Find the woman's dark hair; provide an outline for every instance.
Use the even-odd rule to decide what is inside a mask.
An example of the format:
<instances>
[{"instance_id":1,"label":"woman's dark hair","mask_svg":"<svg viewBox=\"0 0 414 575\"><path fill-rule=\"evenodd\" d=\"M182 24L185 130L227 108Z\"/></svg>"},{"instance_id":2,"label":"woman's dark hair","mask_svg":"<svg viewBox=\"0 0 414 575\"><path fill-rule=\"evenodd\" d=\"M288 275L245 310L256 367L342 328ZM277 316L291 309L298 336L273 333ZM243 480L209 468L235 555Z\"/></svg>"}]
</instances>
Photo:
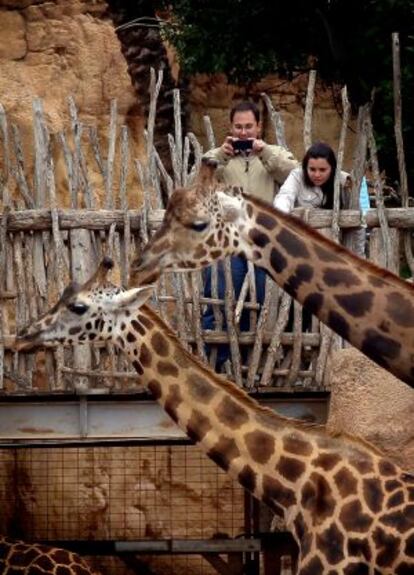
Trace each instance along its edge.
<instances>
[{"instance_id":1,"label":"woman's dark hair","mask_svg":"<svg viewBox=\"0 0 414 575\"><path fill-rule=\"evenodd\" d=\"M310 159L317 159L322 158L326 160L331 167L331 173L329 179L321 186L324 196L322 207L326 209L333 209L334 182L337 165L337 162L335 154L332 148L323 142L316 142L307 149L302 161L302 168L305 185L312 188L314 185L309 177L307 168Z\"/></svg>"}]
</instances>

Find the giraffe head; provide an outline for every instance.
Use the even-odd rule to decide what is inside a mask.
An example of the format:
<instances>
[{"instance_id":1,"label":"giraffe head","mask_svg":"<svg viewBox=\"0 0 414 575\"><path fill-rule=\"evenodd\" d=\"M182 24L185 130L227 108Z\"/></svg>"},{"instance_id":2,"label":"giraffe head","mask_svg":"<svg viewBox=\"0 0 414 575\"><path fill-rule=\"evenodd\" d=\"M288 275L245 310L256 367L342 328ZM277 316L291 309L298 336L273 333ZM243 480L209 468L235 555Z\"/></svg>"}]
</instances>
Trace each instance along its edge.
<instances>
[{"instance_id":1,"label":"giraffe head","mask_svg":"<svg viewBox=\"0 0 414 575\"><path fill-rule=\"evenodd\" d=\"M44 315L36 321L17 333L14 348L19 351L32 350L39 346L58 341L63 344L69 344L87 342L95 340L111 340L116 323L122 319L123 314L131 313L143 305L153 292L153 286L148 285L131 289L127 291L109 282L106 277L113 264L110 258L105 257L102 261L94 275L83 285L72 283L65 289L59 301Z\"/></svg>"},{"instance_id":2,"label":"giraffe head","mask_svg":"<svg viewBox=\"0 0 414 575\"><path fill-rule=\"evenodd\" d=\"M162 224L145 248L132 264L132 272L135 278L141 277L170 268L198 269L211 263L215 260L236 253L248 253L251 247L240 232L246 225L245 219L244 200L240 187L226 187L218 183L215 177L216 162L210 160L203 163L197 180L192 187L176 189L170 199Z\"/></svg>"}]
</instances>

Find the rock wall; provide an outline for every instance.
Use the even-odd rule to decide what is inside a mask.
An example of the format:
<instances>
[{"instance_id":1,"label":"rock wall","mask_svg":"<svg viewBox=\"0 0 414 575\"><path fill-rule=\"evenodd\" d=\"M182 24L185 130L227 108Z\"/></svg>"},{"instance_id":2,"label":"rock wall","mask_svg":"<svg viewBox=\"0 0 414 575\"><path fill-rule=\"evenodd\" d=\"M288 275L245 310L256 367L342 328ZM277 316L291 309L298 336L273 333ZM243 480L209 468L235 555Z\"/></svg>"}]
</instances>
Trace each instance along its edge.
<instances>
[{"instance_id":1,"label":"rock wall","mask_svg":"<svg viewBox=\"0 0 414 575\"><path fill-rule=\"evenodd\" d=\"M328 420L328 427L335 432L344 432L363 437L378 447L389 457L397 462L402 468L414 473L414 429L413 424L414 402L414 390L378 366L354 348L347 348L335 352L330 359L330 370L331 398Z\"/></svg>"},{"instance_id":2,"label":"rock wall","mask_svg":"<svg viewBox=\"0 0 414 575\"><path fill-rule=\"evenodd\" d=\"M144 119L137 114L135 96L112 22L105 18L106 3L92 0L60 0L45 2L22 0L5 0L0 4L0 102L6 111L9 122L17 124L21 132L29 172L33 158L32 145L33 136L32 129L33 122L32 103L34 97L42 98L47 123L52 134L69 129L70 123L68 96L73 95L82 123L96 126L104 144L108 133L111 99L117 99L118 126L124 123L128 126L133 146L133 155L139 155L141 151ZM65 168L61 151L57 150L55 155L56 179L60 203L67 203L68 197ZM90 164L94 164L92 152L89 150ZM101 181L97 179L97 187L102 187Z\"/></svg>"}]
</instances>

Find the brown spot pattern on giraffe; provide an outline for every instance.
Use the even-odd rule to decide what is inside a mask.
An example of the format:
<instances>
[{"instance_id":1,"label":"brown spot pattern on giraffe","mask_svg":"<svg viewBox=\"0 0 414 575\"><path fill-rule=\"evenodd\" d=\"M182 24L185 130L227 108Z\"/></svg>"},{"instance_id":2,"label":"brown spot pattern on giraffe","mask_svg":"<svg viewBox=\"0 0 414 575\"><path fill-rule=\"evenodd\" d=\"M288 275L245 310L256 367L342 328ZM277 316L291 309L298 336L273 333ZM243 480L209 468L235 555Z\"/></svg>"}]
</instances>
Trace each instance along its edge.
<instances>
[{"instance_id":1,"label":"brown spot pattern on giraffe","mask_svg":"<svg viewBox=\"0 0 414 575\"><path fill-rule=\"evenodd\" d=\"M41 555L36 562L38 567L43 570L47 572L53 572L55 565L54 561L50 560L52 559L46 555ZM61 563L70 561L69 560L69 555L68 553L65 557L58 561Z\"/></svg>"},{"instance_id":2,"label":"brown spot pattern on giraffe","mask_svg":"<svg viewBox=\"0 0 414 575\"><path fill-rule=\"evenodd\" d=\"M277 226L278 225L276 221L273 217L268 214L264 212L259 212L256 218L256 223L270 231L274 230Z\"/></svg>"},{"instance_id":3,"label":"brown spot pattern on giraffe","mask_svg":"<svg viewBox=\"0 0 414 575\"><path fill-rule=\"evenodd\" d=\"M277 479L264 473L262 480L263 494L263 500L277 512L280 512L280 507L285 508L295 505L297 501L295 491L287 487Z\"/></svg>"},{"instance_id":4,"label":"brown spot pattern on giraffe","mask_svg":"<svg viewBox=\"0 0 414 575\"><path fill-rule=\"evenodd\" d=\"M203 414L198 410L194 409L191 413L191 415L186 427L187 434L193 441L197 442L202 441L207 433L212 429L212 425L208 417Z\"/></svg>"},{"instance_id":5,"label":"brown spot pattern on giraffe","mask_svg":"<svg viewBox=\"0 0 414 575\"><path fill-rule=\"evenodd\" d=\"M160 360L157 364L157 369L160 374L160 375L167 376L171 376L177 378L179 374L178 368L172 363L168 361Z\"/></svg>"},{"instance_id":6,"label":"brown spot pattern on giraffe","mask_svg":"<svg viewBox=\"0 0 414 575\"><path fill-rule=\"evenodd\" d=\"M146 332L143 326L135 319L134 318L131 322L131 324L132 328L142 336L144 336Z\"/></svg>"},{"instance_id":7,"label":"brown spot pattern on giraffe","mask_svg":"<svg viewBox=\"0 0 414 575\"><path fill-rule=\"evenodd\" d=\"M340 454L332 453L320 453L316 458L312 460L312 464L316 467L319 467L326 471L332 470L341 460Z\"/></svg>"},{"instance_id":8,"label":"brown spot pattern on giraffe","mask_svg":"<svg viewBox=\"0 0 414 575\"><path fill-rule=\"evenodd\" d=\"M227 471L229 468L232 461L236 459L240 456L240 451L234 439L223 436L222 435L216 443L208 452L208 456L218 465L222 468Z\"/></svg>"},{"instance_id":9,"label":"brown spot pattern on giraffe","mask_svg":"<svg viewBox=\"0 0 414 575\"><path fill-rule=\"evenodd\" d=\"M230 397L225 395L219 404L216 409L216 414L219 421L224 425L228 427L233 430L238 429L249 420L249 417L246 410L236 401Z\"/></svg>"},{"instance_id":10,"label":"brown spot pattern on giraffe","mask_svg":"<svg viewBox=\"0 0 414 575\"><path fill-rule=\"evenodd\" d=\"M354 474L347 468L343 466L334 476L334 480L337 487L340 493L341 497L345 498L356 493L358 484L357 480Z\"/></svg>"},{"instance_id":11,"label":"brown spot pattern on giraffe","mask_svg":"<svg viewBox=\"0 0 414 575\"><path fill-rule=\"evenodd\" d=\"M327 323L329 327L330 327L337 333L348 340L350 331L350 326L347 320L341 314L333 310L328 313Z\"/></svg>"},{"instance_id":12,"label":"brown spot pattern on giraffe","mask_svg":"<svg viewBox=\"0 0 414 575\"><path fill-rule=\"evenodd\" d=\"M387 303L385 310L388 314L393 322L404 327L410 327L414 325L414 307L412 302L408 300L401 294L397 292L392 292L387 295Z\"/></svg>"},{"instance_id":13,"label":"brown spot pattern on giraffe","mask_svg":"<svg viewBox=\"0 0 414 575\"><path fill-rule=\"evenodd\" d=\"M251 466L245 465L241 471L239 472L238 479L242 486L248 490L253 493L255 491L257 484L257 475Z\"/></svg>"},{"instance_id":14,"label":"brown spot pattern on giraffe","mask_svg":"<svg viewBox=\"0 0 414 575\"><path fill-rule=\"evenodd\" d=\"M411 529L414 523L414 505L407 505L404 509L384 514L380 517L380 521L385 525L391 527L395 529L400 533L404 533Z\"/></svg>"},{"instance_id":15,"label":"brown spot pattern on giraffe","mask_svg":"<svg viewBox=\"0 0 414 575\"><path fill-rule=\"evenodd\" d=\"M152 347L157 354L162 357L167 357L169 354L169 344L167 340L161 332L157 331L151 335L151 343Z\"/></svg>"},{"instance_id":16,"label":"brown spot pattern on giraffe","mask_svg":"<svg viewBox=\"0 0 414 575\"><path fill-rule=\"evenodd\" d=\"M379 513L383 505L384 499L384 494L382 488L382 484L380 480L376 477L372 478L364 478L362 484L363 490L363 494L366 503L369 509L374 513Z\"/></svg>"},{"instance_id":17,"label":"brown spot pattern on giraffe","mask_svg":"<svg viewBox=\"0 0 414 575\"><path fill-rule=\"evenodd\" d=\"M401 344L390 337L384 335L373 329L365 330L365 336L361 346L361 351L369 357L373 358L381 365L387 366L387 359L395 360L399 357L401 349Z\"/></svg>"},{"instance_id":18,"label":"brown spot pattern on giraffe","mask_svg":"<svg viewBox=\"0 0 414 575\"><path fill-rule=\"evenodd\" d=\"M362 291L353 294L349 294L335 295L334 298L340 307L348 314L353 317L362 317L371 311L373 303L374 297L373 292L369 291Z\"/></svg>"},{"instance_id":19,"label":"brown spot pattern on giraffe","mask_svg":"<svg viewBox=\"0 0 414 575\"><path fill-rule=\"evenodd\" d=\"M258 430L246 433L244 437L247 448L252 458L256 463L265 464L269 461L275 450L275 440L273 436L266 432Z\"/></svg>"},{"instance_id":20,"label":"brown spot pattern on giraffe","mask_svg":"<svg viewBox=\"0 0 414 575\"><path fill-rule=\"evenodd\" d=\"M320 558L316 556L311 559L305 566L301 568L300 573L300 575L322 575L324 569Z\"/></svg>"},{"instance_id":21,"label":"brown spot pattern on giraffe","mask_svg":"<svg viewBox=\"0 0 414 575\"><path fill-rule=\"evenodd\" d=\"M268 235L254 228L249 231L249 237L255 245L260 247L262 248L266 246L266 245L270 243L270 239Z\"/></svg>"},{"instance_id":22,"label":"brown spot pattern on giraffe","mask_svg":"<svg viewBox=\"0 0 414 575\"><path fill-rule=\"evenodd\" d=\"M154 325L152 321L141 313L139 313L137 317L140 323L147 329L152 329Z\"/></svg>"},{"instance_id":23,"label":"brown spot pattern on giraffe","mask_svg":"<svg viewBox=\"0 0 414 575\"><path fill-rule=\"evenodd\" d=\"M160 399L162 395L162 388L160 382L154 379L153 379L148 382L147 386L154 398L156 400Z\"/></svg>"},{"instance_id":24,"label":"brown spot pattern on giraffe","mask_svg":"<svg viewBox=\"0 0 414 575\"><path fill-rule=\"evenodd\" d=\"M136 341L137 339L133 332L131 331L130 330L127 334L126 338L128 343L132 343Z\"/></svg>"},{"instance_id":25,"label":"brown spot pattern on giraffe","mask_svg":"<svg viewBox=\"0 0 414 575\"><path fill-rule=\"evenodd\" d=\"M136 360L132 362L132 364L135 369L139 375L143 375L144 374L144 370L140 362Z\"/></svg>"},{"instance_id":26,"label":"brown spot pattern on giraffe","mask_svg":"<svg viewBox=\"0 0 414 575\"><path fill-rule=\"evenodd\" d=\"M366 538L350 538L348 541L347 551L350 556L359 557L357 556L363 557L367 561L371 561L372 557L372 553L370 545Z\"/></svg>"},{"instance_id":27,"label":"brown spot pattern on giraffe","mask_svg":"<svg viewBox=\"0 0 414 575\"><path fill-rule=\"evenodd\" d=\"M298 459L290 458L292 457L281 456L276 466L276 471L286 479L292 482L296 482L304 473L306 469L305 463Z\"/></svg>"},{"instance_id":28,"label":"brown spot pattern on giraffe","mask_svg":"<svg viewBox=\"0 0 414 575\"><path fill-rule=\"evenodd\" d=\"M344 543L345 539L343 534L336 524L334 522L320 534L316 535L316 541L317 547L330 565L336 565L343 560L345 556Z\"/></svg>"},{"instance_id":29,"label":"brown spot pattern on giraffe","mask_svg":"<svg viewBox=\"0 0 414 575\"><path fill-rule=\"evenodd\" d=\"M311 266L307 264L299 264L295 269L288 279L284 284L283 288L288 292L291 296L296 297L298 291L302 284L308 283L312 280L313 276L313 270Z\"/></svg>"},{"instance_id":30,"label":"brown spot pattern on giraffe","mask_svg":"<svg viewBox=\"0 0 414 575\"><path fill-rule=\"evenodd\" d=\"M310 456L313 450L312 444L303 437L298 434L290 434L283 437L283 448L286 452L296 454L294 455Z\"/></svg>"},{"instance_id":31,"label":"brown spot pattern on giraffe","mask_svg":"<svg viewBox=\"0 0 414 575\"><path fill-rule=\"evenodd\" d=\"M189 389L190 395L195 399L207 404L209 403L216 393L215 389L207 379L194 371L190 371L186 378L186 383Z\"/></svg>"},{"instance_id":32,"label":"brown spot pattern on giraffe","mask_svg":"<svg viewBox=\"0 0 414 575\"><path fill-rule=\"evenodd\" d=\"M386 505L388 509L392 509L393 507L397 507L403 504L404 502L404 494L402 490L401 490L394 493L388 498L387 503Z\"/></svg>"},{"instance_id":33,"label":"brown spot pattern on giraffe","mask_svg":"<svg viewBox=\"0 0 414 575\"><path fill-rule=\"evenodd\" d=\"M310 255L309 251L306 244L304 240L299 237L286 229L282 229L276 236L276 240L284 249L290 256L294 258L309 259Z\"/></svg>"},{"instance_id":34,"label":"brown spot pattern on giraffe","mask_svg":"<svg viewBox=\"0 0 414 575\"><path fill-rule=\"evenodd\" d=\"M338 268L326 268L323 272L323 279L326 285L330 287L355 287L361 285L361 281L351 270Z\"/></svg>"},{"instance_id":35,"label":"brown spot pattern on giraffe","mask_svg":"<svg viewBox=\"0 0 414 575\"><path fill-rule=\"evenodd\" d=\"M286 258L280 251L275 248L272 248L271 251L269 261L270 259L270 264L272 268L273 268L276 274L283 272L283 270L287 268L288 263Z\"/></svg>"},{"instance_id":36,"label":"brown spot pattern on giraffe","mask_svg":"<svg viewBox=\"0 0 414 575\"><path fill-rule=\"evenodd\" d=\"M373 463L370 459L367 459L364 453L359 453L361 454L356 454L349 459L350 464L357 469L357 471L362 475L364 475L375 472L374 468Z\"/></svg>"},{"instance_id":37,"label":"brown spot pattern on giraffe","mask_svg":"<svg viewBox=\"0 0 414 575\"><path fill-rule=\"evenodd\" d=\"M332 516L336 503L332 493L331 487L325 477L317 472L313 472L308 480L305 484L302 491L302 506L306 509L314 516L314 521L317 523L321 523L328 517Z\"/></svg>"},{"instance_id":38,"label":"brown spot pattern on giraffe","mask_svg":"<svg viewBox=\"0 0 414 575\"><path fill-rule=\"evenodd\" d=\"M323 246L315 245L314 247L314 251L316 255L321 262L328 263L342 264L343 262L342 260L335 252L329 251L325 248Z\"/></svg>"},{"instance_id":39,"label":"brown spot pattern on giraffe","mask_svg":"<svg viewBox=\"0 0 414 575\"><path fill-rule=\"evenodd\" d=\"M366 533L372 524L373 518L364 512L360 500L354 500L344 504L340 513L339 518L344 528L348 531L362 533Z\"/></svg>"},{"instance_id":40,"label":"brown spot pattern on giraffe","mask_svg":"<svg viewBox=\"0 0 414 575\"><path fill-rule=\"evenodd\" d=\"M183 402L183 398L181 392L180 386L178 384L174 384L169 387L169 390L165 401L164 408L169 415L171 416L174 421L178 421L178 408Z\"/></svg>"},{"instance_id":41,"label":"brown spot pattern on giraffe","mask_svg":"<svg viewBox=\"0 0 414 575\"><path fill-rule=\"evenodd\" d=\"M387 567L391 567L398 555L400 550L400 540L390 533L386 533L381 527L377 527L373 534L373 540L379 553L377 554L376 561L378 566L383 568Z\"/></svg>"},{"instance_id":42,"label":"brown spot pattern on giraffe","mask_svg":"<svg viewBox=\"0 0 414 575\"><path fill-rule=\"evenodd\" d=\"M140 350L140 354L139 359L143 367L148 367L151 365L152 359L152 354L145 342L142 342L141 345Z\"/></svg>"}]
</instances>

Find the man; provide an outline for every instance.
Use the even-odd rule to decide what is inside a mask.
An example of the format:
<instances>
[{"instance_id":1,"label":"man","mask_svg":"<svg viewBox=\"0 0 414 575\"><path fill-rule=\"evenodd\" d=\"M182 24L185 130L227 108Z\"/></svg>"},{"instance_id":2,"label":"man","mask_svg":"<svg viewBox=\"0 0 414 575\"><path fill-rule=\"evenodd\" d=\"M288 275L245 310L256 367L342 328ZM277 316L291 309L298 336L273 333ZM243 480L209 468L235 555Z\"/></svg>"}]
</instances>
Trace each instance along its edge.
<instances>
[{"instance_id":1,"label":"man","mask_svg":"<svg viewBox=\"0 0 414 575\"><path fill-rule=\"evenodd\" d=\"M261 139L261 130L260 113L258 108L253 102L241 102L232 108L230 114L230 135L226 137L221 147L211 150L204 155L205 158L217 160L218 164L216 175L218 179L227 184L242 187L244 191L271 203L280 185L285 181L291 170L300 165L289 151L280 146L268 144ZM233 284L236 298L239 296L242 285L247 272L247 263L245 259L240 257L232 257L231 262ZM257 301L263 304L265 285L265 270L255 268ZM218 345L216 369L220 371L223 364L229 357L229 345ZM212 306L208 306L203 319L203 329L214 329L214 318ZM224 298L225 287L224 272L219 263L218 276L218 298ZM249 331L249 317L245 310L240 318L240 331ZM211 268L206 271L205 297L211 297Z\"/></svg>"},{"instance_id":2,"label":"man","mask_svg":"<svg viewBox=\"0 0 414 575\"><path fill-rule=\"evenodd\" d=\"M244 191L271 203L278 189L284 182L291 170L299 166L298 162L289 151L280 146L267 144L261 138L261 130L260 113L258 108L253 102L241 102L232 108L230 115L230 135L226 137L221 147L210 150L203 157L218 160L217 178L225 183L242 187ZM241 152L236 148L240 141L247 143L251 148Z\"/></svg>"}]
</instances>

